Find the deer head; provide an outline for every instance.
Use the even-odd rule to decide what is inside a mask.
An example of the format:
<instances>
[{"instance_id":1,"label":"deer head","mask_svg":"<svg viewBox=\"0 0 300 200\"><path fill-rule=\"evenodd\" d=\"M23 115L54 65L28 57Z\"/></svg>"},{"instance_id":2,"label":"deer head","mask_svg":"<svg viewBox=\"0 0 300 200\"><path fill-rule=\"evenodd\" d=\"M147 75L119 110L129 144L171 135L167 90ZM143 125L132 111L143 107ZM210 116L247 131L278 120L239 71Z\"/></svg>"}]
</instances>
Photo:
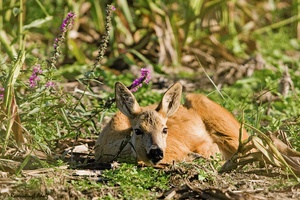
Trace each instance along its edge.
<instances>
[{"instance_id":1,"label":"deer head","mask_svg":"<svg viewBox=\"0 0 300 200\"><path fill-rule=\"evenodd\" d=\"M131 124L133 130L133 134L131 139L132 145L133 150L136 155L138 161L142 161L147 164L156 164L163 159L166 147L166 142L168 131L167 124L166 126L167 118L176 112L180 105L180 102L182 90L182 86L180 83L176 83L167 90L158 106L154 109L140 107L134 96L126 86L121 83L117 82L115 86L116 103L118 108L124 115L128 117Z\"/></svg>"}]
</instances>

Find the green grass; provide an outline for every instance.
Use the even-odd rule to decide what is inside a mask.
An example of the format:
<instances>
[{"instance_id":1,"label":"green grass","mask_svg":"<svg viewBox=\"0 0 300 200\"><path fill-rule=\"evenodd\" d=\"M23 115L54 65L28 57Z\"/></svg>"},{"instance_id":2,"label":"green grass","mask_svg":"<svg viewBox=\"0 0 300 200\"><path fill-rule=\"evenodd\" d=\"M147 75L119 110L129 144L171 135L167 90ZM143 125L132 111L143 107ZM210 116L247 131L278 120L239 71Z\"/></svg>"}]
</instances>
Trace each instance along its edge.
<instances>
[{"instance_id":1,"label":"green grass","mask_svg":"<svg viewBox=\"0 0 300 200\"><path fill-rule=\"evenodd\" d=\"M129 164L122 164L119 169L113 170L109 170L104 172L103 176L106 180L108 186L119 186L121 191L121 196L125 198L125 199L129 199L133 197L136 199L145 198L154 198L161 192L171 187L168 185L169 181L169 176L163 171L159 169L155 169L151 167L139 168L137 166Z\"/></svg>"}]
</instances>

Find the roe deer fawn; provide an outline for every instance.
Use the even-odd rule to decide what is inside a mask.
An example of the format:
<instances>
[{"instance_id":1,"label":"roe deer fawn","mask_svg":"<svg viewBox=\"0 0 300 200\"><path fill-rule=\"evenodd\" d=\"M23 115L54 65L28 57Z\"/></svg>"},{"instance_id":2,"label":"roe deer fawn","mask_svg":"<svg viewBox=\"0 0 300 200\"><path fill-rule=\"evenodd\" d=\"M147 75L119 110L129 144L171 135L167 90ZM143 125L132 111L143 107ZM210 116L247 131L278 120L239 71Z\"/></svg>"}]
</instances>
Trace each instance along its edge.
<instances>
[{"instance_id":1,"label":"roe deer fawn","mask_svg":"<svg viewBox=\"0 0 300 200\"><path fill-rule=\"evenodd\" d=\"M181 83L176 83L167 90L159 104L145 107L140 107L135 98L128 88L121 83L117 82L115 86L116 103L119 110L103 130L96 141L95 150L95 157L98 162L110 162L115 159L119 161L127 161L133 158L147 165L151 165L171 163L174 161L183 161L189 159L189 155L198 155L207 158L221 152L223 159L228 159L236 152L239 142L240 123L235 119L229 111L209 99L205 96L200 94L188 94L184 105L180 104L182 89ZM242 140L249 138L247 132L243 129Z\"/></svg>"}]
</instances>

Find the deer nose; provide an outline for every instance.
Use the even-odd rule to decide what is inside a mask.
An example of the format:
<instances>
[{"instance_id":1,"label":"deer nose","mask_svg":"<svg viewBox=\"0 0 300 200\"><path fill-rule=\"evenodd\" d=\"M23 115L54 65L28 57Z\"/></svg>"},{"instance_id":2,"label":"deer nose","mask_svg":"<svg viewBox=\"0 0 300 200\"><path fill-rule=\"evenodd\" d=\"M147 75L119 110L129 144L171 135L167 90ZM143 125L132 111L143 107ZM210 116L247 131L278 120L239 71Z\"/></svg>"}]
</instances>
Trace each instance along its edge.
<instances>
[{"instance_id":1,"label":"deer nose","mask_svg":"<svg viewBox=\"0 0 300 200\"><path fill-rule=\"evenodd\" d=\"M154 164L158 163L159 161L163 159L163 150L161 148L157 147L152 147L152 148L149 152L148 156L149 158L153 163Z\"/></svg>"}]
</instances>

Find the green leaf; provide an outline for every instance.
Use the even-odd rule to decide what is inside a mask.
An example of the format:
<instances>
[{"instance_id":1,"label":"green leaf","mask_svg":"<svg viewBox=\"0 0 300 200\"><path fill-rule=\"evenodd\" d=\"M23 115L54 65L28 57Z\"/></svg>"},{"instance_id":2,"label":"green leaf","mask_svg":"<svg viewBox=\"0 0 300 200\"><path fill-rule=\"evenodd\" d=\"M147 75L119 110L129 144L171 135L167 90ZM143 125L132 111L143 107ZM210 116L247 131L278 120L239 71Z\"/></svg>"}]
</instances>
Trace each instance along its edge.
<instances>
[{"instance_id":1,"label":"green leaf","mask_svg":"<svg viewBox=\"0 0 300 200\"><path fill-rule=\"evenodd\" d=\"M15 55L16 55L16 51L13 45L11 45L12 42L10 41L9 36L5 31L1 30L0 31L0 42L2 46L11 59L13 60Z\"/></svg>"},{"instance_id":2,"label":"green leaf","mask_svg":"<svg viewBox=\"0 0 300 200\"><path fill-rule=\"evenodd\" d=\"M71 39L69 39L68 42L69 46L71 50L71 52L76 58L79 64L86 64L86 57L84 53L80 47L76 44L75 40Z\"/></svg>"},{"instance_id":3,"label":"green leaf","mask_svg":"<svg viewBox=\"0 0 300 200\"><path fill-rule=\"evenodd\" d=\"M34 20L34 21L28 24L23 26L23 30L27 30L31 28L37 28L44 24L45 23L53 19L53 18L52 16L48 16L48 17L41 19Z\"/></svg>"},{"instance_id":4,"label":"green leaf","mask_svg":"<svg viewBox=\"0 0 300 200\"><path fill-rule=\"evenodd\" d=\"M16 16L19 14L20 14L20 9L16 7L15 6L12 10L13 15Z\"/></svg>"},{"instance_id":5,"label":"green leaf","mask_svg":"<svg viewBox=\"0 0 300 200\"><path fill-rule=\"evenodd\" d=\"M35 108L28 113L28 115L31 115L40 111L40 107L37 107Z\"/></svg>"}]
</instances>

